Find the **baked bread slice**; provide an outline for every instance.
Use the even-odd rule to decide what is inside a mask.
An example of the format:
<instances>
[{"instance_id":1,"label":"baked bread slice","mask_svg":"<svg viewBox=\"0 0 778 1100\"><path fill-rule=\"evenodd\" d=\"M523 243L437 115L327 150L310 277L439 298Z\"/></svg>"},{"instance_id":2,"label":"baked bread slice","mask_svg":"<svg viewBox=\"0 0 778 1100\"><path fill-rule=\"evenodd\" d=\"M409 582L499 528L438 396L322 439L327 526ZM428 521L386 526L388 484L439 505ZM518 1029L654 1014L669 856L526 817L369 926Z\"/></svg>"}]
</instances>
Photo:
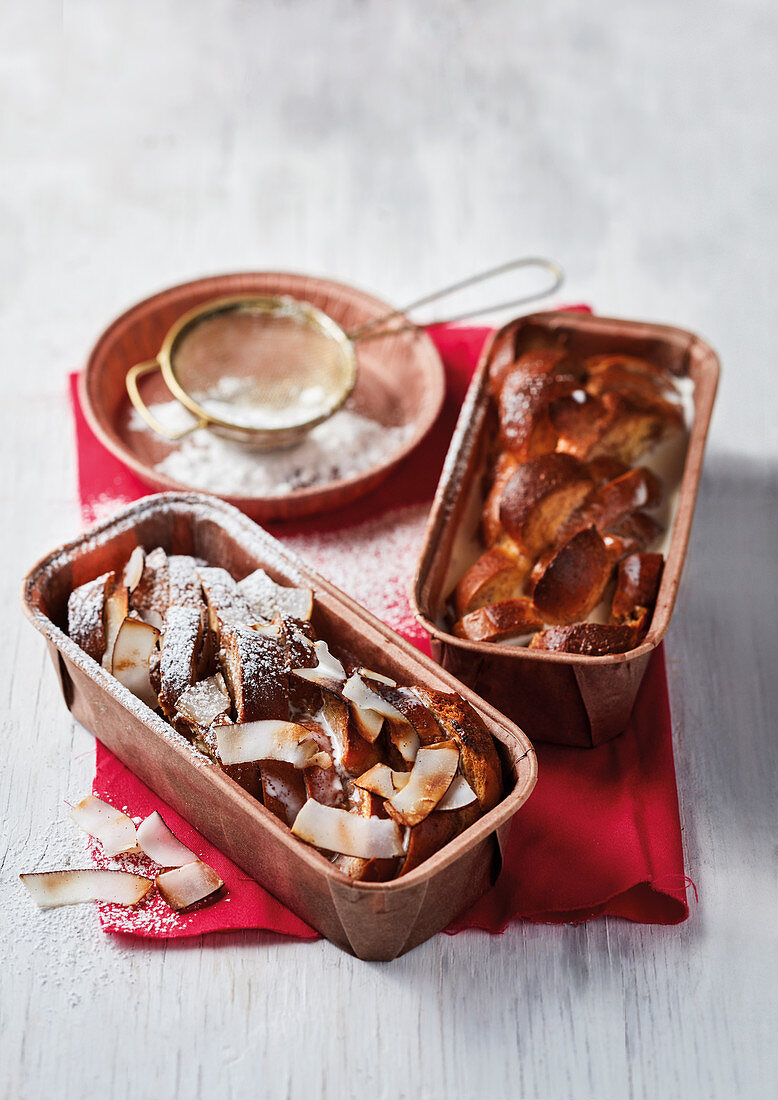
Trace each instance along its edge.
<instances>
[{"instance_id":1,"label":"baked bread slice","mask_svg":"<svg viewBox=\"0 0 778 1100\"><path fill-rule=\"evenodd\" d=\"M566 625L556 625L536 634L530 644L530 649L579 654L591 656L602 656L625 652L633 648L637 643L637 630L635 625L627 624L604 624L585 622Z\"/></svg>"},{"instance_id":2,"label":"baked bread slice","mask_svg":"<svg viewBox=\"0 0 778 1100\"><path fill-rule=\"evenodd\" d=\"M589 496L593 488L593 483L584 465L571 455L553 453L534 458L518 467L503 491L500 506L500 520L507 533L526 551L528 557L534 559L547 547L558 542L562 531L572 516Z\"/></svg>"},{"instance_id":3,"label":"baked bread slice","mask_svg":"<svg viewBox=\"0 0 778 1100\"><path fill-rule=\"evenodd\" d=\"M620 623L633 619L638 608L645 608L647 612L653 611L660 585L663 566L663 556L658 553L633 553L622 560L618 567L617 584L612 603L611 622Z\"/></svg>"},{"instance_id":4,"label":"baked bread slice","mask_svg":"<svg viewBox=\"0 0 778 1100\"><path fill-rule=\"evenodd\" d=\"M545 621L554 624L569 624L583 619L599 602L612 572L613 562L600 534L593 525L571 537L569 541L540 560L533 573L534 584L532 593L535 606Z\"/></svg>"},{"instance_id":5,"label":"baked bread slice","mask_svg":"<svg viewBox=\"0 0 778 1100\"><path fill-rule=\"evenodd\" d=\"M521 596L525 580L529 571L529 560L522 558L517 558L500 549L493 549L484 553L465 573L460 580L455 591L455 600L458 614L460 618L487 604Z\"/></svg>"},{"instance_id":6,"label":"baked bread slice","mask_svg":"<svg viewBox=\"0 0 778 1100\"><path fill-rule=\"evenodd\" d=\"M455 623L454 632L457 636L471 640L496 642L511 637L518 637L532 633L541 628L544 623L532 600L526 596L488 604L466 615Z\"/></svg>"},{"instance_id":7,"label":"baked bread slice","mask_svg":"<svg viewBox=\"0 0 778 1100\"><path fill-rule=\"evenodd\" d=\"M116 584L116 574L111 570L71 591L68 601L68 635L91 657L100 664L105 653L107 637L106 633L105 612L106 602Z\"/></svg>"},{"instance_id":8,"label":"baked bread slice","mask_svg":"<svg viewBox=\"0 0 778 1100\"><path fill-rule=\"evenodd\" d=\"M222 671L232 699L237 721L241 723L267 719L288 720L290 715L288 685L286 667L286 653L281 632L277 627L225 626L222 630L222 648L219 655Z\"/></svg>"}]
</instances>

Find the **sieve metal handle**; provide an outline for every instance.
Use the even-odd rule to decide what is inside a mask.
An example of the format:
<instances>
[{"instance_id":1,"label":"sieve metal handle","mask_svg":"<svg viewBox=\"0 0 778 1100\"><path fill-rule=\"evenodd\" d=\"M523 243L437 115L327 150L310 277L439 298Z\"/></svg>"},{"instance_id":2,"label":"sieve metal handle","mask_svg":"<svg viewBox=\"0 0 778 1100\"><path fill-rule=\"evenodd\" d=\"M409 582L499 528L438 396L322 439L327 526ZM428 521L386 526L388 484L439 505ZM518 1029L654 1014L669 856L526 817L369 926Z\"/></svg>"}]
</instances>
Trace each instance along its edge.
<instances>
[{"instance_id":1,"label":"sieve metal handle","mask_svg":"<svg viewBox=\"0 0 778 1100\"><path fill-rule=\"evenodd\" d=\"M424 329L438 325L456 322L519 306L550 295L560 288L564 280L564 271L555 261L538 257L526 257L512 260L443 288L416 300L403 308L393 310L358 327L347 334L352 341L377 338L410 330ZM479 307L448 317L420 324L407 320L405 324L388 329L379 328L396 317L403 317L412 310L441 299L474 285L497 277L511 271L529 267L540 267L553 277L549 286L509 301Z\"/></svg>"},{"instance_id":2,"label":"sieve metal handle","mask_svg":"<svg viewBox=\"0 0 778 1100\"><path fill-rule=\"evenodd\" d=\"M153 415L141 397L138 386L138 379L143 376L161 368L157 359L136 364L128 370L126 377L126 388L131 401L137 412L155 433L171 441L176 441L207 425L208 421L202 418L194 422L192 426L175 432L164 427Z\"/></svg>"}]
</instances>

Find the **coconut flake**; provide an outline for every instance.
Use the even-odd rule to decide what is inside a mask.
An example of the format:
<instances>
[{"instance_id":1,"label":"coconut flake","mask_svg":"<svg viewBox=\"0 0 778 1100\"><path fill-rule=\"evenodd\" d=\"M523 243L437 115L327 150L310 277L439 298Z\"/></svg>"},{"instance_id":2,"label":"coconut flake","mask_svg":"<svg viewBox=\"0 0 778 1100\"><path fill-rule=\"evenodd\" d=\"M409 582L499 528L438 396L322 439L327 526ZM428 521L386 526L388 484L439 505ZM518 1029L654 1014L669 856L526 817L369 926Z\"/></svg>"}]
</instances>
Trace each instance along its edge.
<instances>
[{"instance_id":1,"label":"coconut flake","mask_svg":"<svg viewBox=\"0 0 778 1100\"><path fill-rule=\"evenodd\" d=\"M392 818L400 824L412 827L424 820L436 807L448 790L456 773L459 762L459 750L455 741L451 740L420 749L408 782L403 789L385 804L385 808Z\"/></svg>"},{"instance_id":2,"label":"coconut flake","mask_svg":"<svg viewBox=\"0 0 778 1100\"><path fill-rule=\"evenodd\" d=\"M443 797L435 807L436 811L453 811L467 807L477 800L477 796L463 775L455 775L450 786Z\"/></svg>"},{"instance_id":3,"label":"coconut flake","mask_svg":"<svg viewBox=\"0 0 778 1100\"><path fill-rule=\"evenodd\" d=\"M293 834L316 847L343 854L366 859L379 858L389 858L403 854L402 833L395 821L374 817L361 817L343 810L323 805L313 799L308 799L299 812L292 827Z\"/></svg>"},{"instance_id":4,"label":"coconut flake","mask_svg":"<svg viewBox=\"0 0 778 1100\"><path fill-rule=\"evenodd\" d=\"M137 546L133 551L124 568L123 575L123 585L128 589L130 594L134 592L142 578L145 564L145 552L141 546Z\"/></svg>"},{"instance_id":5,"label":"coconut flake","mask_svg":"<svg viewBox=\"0 0 778 1100\"><path fill-rule=\"evenodd\" d=\"M146 855L161 866L175 868L198 859L183 843L178 840L166 824L159 813L155 811L137 827L137 838L139 846Z\"/></svg>"},{"instance_id":6,"label":"coconut flake","mask_svg":"<svg viewBox=\"0 0 778 1100\"><path fill-rule=\"evenodd\" d=\"M176 705L178 712L198 725L208 727L219 717L230 710L231 702L222 676L218 673L187 688L178 699Z\"/></svg>"},{"instance_id":7,"label":"coconut flake","mask_svg":"<svg viewBox=\"0 0 778 1100\"><path fill-rule=\"evenodd\" d=\"M126 618L118 631L113 648L111 667L112 674L137 697L152 709L156 709L159 704L158 696L152 685L150 677L150 664L152 653L159 637L159 631L149 624L135 619Z\"/></svg>"},{"instance_id":8,"label":"coconut flake","mask_svg":"<svg viewBox=\"0 0 778 1100\"><path fill-rule=\"evenodd\" d=\"M104 614L106 641L106 646L102 660L103 667L111 672L114 646L120 630L127 616L129 607L128 602L128 592L125 585L121 584L116 586L106 599L104 607Z\"/></svg>"},{"instance_id":9,"label":"coconut flake","mask_svg":"<svg viewBox=\"0 0 778 1100\"><path fill-rule=\"evenodd\" d=\"M384 717L390 718L400 722L407 722L405 716L396 708L373 691L364 681L359 673L355 672L347 681L342 691L343 697L354 703L361 710L370 710Z\"/></svg>"},{"instance_id":10,"label":"coconut flake","mask_svg":"<svg viewBox=\"0 0 778 1100\"><path fill-rule=\"evenodd\" d=\"M389 800L406 785L410 777L410 772L393 771L388 765L379 762L352 782L355 786L375 794L384 799Z\"/></svg>"},{"instance_id":11,"label":"coconut flake","mask_svg":"<svg viewBox=\"0 0 778 1100\"><path fill-rule=\"evenodd\" d=\"M224 883L210 866L199 860L197 860L158 875L155 880L158 891L169 906L177 912L209 898L222 888Z\"/></svg>"},{"instance_id":12,"label":"coconut flake","mask_svg":"<svg viewBox=\"0 0 778 1100\"><path fill-rule=\"evenodd\" d=\"M330 652L327 643L322 640L317 640L312 644L317 658L317 666L310 668L299 668L291 670L293 674L332 691L339 691L346 679L346 673L341 662Z\"/></svg>"},{"instance_id":13,"label":"coconut flake","mask_svg":"<svg viewBox=\"0 0 778 1100\"><path fill-rule=\"evenodd\" d=\"M253 722L221 726L217 728L217 750L220 761L225 766L267 760L285 761L299 768L311 765L313 758L319 755L318 747L309 730L296 723L278 720L261 720Z\"/></svg>"},{"instance_id":14,"label":"coconut flake","mask_svg":"<svg viewBox=\"0 0 778 1100\"><path fill-rule=\"evenodd\" d=\"M389 738L406 762L414 764L420 747L420 740L417 730L409 720L404 718L402 722L395 720L389 720Z\"/></svg>"},{"instance_id":15,"label":"coconut flake","mask_svg":"<svg viewBox=\"0 0 778 1100\"><path fill-rule=\"evenodd\" d=\"M21 874L20 878L39 908L48 908L77 904L89 901L100 901L129 906L135 905L143 899L153 886L151 879L120 870L107 870L91 868Z\"/></svg>"},{"instance_id":16,"label":"coconut flake","mask_svg":"<svg viewBox=\"0 0 778 1100\"><path fill-rule=\"evenodd\" d=\"M397 682L389 677L366 668L361 667L356 670L362 677L371 679L375 681L391 687L397 687Z\"/></svg>"},{"instance_id":17,"label":"coconut flake","mask_svg":"<svg viewBox=\"0 0 778 1100\"><path fill-rule=\"evenodd\" d=\"M370 743L375 742L380 734L384 720L383 716L372 710L359 708L355 703L349 702L350 711L359 734L362 738Z\"/></svg>"},{"instance_id":18,"label":"coconut flake","mask_svg":"<svg viewBox=\"0 0 778 1100\"><path fill-rule=\"evenodd\" d=\"M120 854L133 853L138 851L136 828L133 821L126 815L93 795L89 795L71 809L69 816L71 820L87 833L101 842L105 856L112 856Z\"/></svg>"}]
</instances>

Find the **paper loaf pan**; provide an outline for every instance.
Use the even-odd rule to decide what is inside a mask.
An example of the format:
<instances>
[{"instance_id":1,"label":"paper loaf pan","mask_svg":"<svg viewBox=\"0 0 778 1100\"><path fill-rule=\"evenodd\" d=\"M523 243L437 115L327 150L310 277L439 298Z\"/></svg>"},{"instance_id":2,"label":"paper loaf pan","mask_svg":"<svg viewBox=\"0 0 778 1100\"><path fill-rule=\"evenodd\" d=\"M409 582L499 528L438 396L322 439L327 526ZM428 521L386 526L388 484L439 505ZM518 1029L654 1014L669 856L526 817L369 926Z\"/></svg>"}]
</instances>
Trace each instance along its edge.
<instances>
[{"instance_id":1,"label":"paper loaf pan","mask_svg":"<svg viewBox=\"0 0 778 1100\"><path fill-rule=\"evenodd\" d=\"M313 927L342 949L368 960L389 960L424 942L472 904L494 882L512 816L531 793L536 777L536 756L525 734L390 629L317 574L311 572L264 531L224 502L195 493L167 493L145 498L40 561L24 579L23 602L26 615L47 640L67 705L76 718L158 795L195 826L214 845ZM68 595L73 588L123 563L138 543L148 549L161 545L168 553L191 554L222 566L239 579L261 566L279 583L308 586L315 592L314 626L336 653L391 676L399 682L459 693L478 711L498 745L507 793L499 805L408 875L388 883L361 883L350 879L313 848L294 838L288 828L82 651L65 633Z\"/></svg>"},{"instance_id":2,"label":"paper loaf pan","mask_svg":"<svg viewBox=\"0 0 778 1100\"><path fill-rule=\"evenodd\" d=\"M548 312L515 319L498 331L485 347L461 412L432 508L412 590L415 615L431 636L432 652L442 665L528 732L532 740L591 747L618 735L628 722L649 657L668 629L683 569L719 371L718 358L708 344L689 332L667 326L563 312ZM448 597L462 571L456 566L463 542L473 539L485 494L483 484L487 453L498 429L488 387L489 365L496 359L511 361L530 348L559 345L582 357L598 354L630 354L657 363L681 378L690 378L694 410L658 599L646 638L630 652L598 657L546 651L459 638L443 625Z\"/></svg>"}]
</instances>

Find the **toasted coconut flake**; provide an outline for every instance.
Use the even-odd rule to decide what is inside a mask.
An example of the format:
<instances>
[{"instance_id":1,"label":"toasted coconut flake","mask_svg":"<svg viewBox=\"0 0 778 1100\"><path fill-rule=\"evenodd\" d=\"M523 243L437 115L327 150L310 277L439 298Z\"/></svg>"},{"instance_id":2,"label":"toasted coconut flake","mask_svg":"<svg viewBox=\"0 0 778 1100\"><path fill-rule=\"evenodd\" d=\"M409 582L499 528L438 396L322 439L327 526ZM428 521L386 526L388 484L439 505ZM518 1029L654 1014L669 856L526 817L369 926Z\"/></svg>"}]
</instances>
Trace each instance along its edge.
<instances>
[{"instance_id":1,"label":"toasted coconut flake","mask_svg":"<svg viewBox=\"0 0 778 1100\"><path fill-rule=\"evenodd\" d=\"M253 722L217 727L217 749L220 761L225 766L265 760L285 761L299 768L310 765L314 757L319 756L318 747L309 730L295 723L276 720L261 720ZM316 766L324 766L318 762Z\"/></svg>"},{"instance_id":2,"label":"toasted coconut flake","mask_svg":"<svg viewBox=\"0 0 778 1100\"><path fill-rule=\"evenodd\" d=\"M178 712L199 726L208 727L220 716L229 712L231 705L231 701L221 674L217 674L188 687L177 700L176 707Z\"/></svg>"},{"instance_id":3,"label":"toasted coconut flake","mask_svg":"<svg viewBox=\"0 0 778 1100\"><path fill-rule=\"evenodd\" d=\"M138 852L136 828L133 822L127 815L92 795L88 795L69 812L70 819L87 833L101 842L105 856Z\"/></svg>"},{"instance_id":4,"label":"toasted coconut flake","mask_svg":"<svg viewBox=\"0 0 778 1100\"><path fill-rule=\"evenodd\" d=\"M361 667L356 671L364 678L370 679L391 687L397 687L396 681L380 673Z\"/></svg>"},{"instance_id":5,"label":"toasted coconut flake","mask_svg":"<svg viewBox=\"0 0 778 1100\"><path fill-rule=\"evenodd\" d=\"M359 673L355 672L347 681L342 691L343 697L354 703L361 711L371 710L380 715L402 722L408 721L404 715L390 703L382 698L366 684Z\"/></svg>"},{"instance_id":6,"label":"toasted coconut flake","mask_svg":"<svg viewBox=\"0 0 778 1100\"><path fill-rule=\"evenodd\" d=\"M371 744L375 742L380 735L384 720L383 716L372 710L359 708L354 702L349 701L348 705L358 733L360 737Z\"/></svg>"},{"instance_id":7,"label":"toasted coconut flake","mask_svg":"<svg viewBox=\"0 0 778 1100\"><path fill-rule=\"evenodd\" d=\"M135 905L143 899L153 886L151 879L120 870L91 869L66 870L21 874L20 878L38 906L44 909L93 901L101 901L130 906Z\"/></svg>"},{"instance_id":8,"label":"toasted coconut flake","mask_svg":"<svg viewBox=\"0 0 778 1100\"><path fill-rule=\"evenodd\" d=\"M317 767L326 770L333 767L333 761L331 755L325 751L320 751L313 755L307 762L306 767Z\"/></svg>"},{"instance_id":9,"label":"toasted coconut flake","mask_svg":"<svg viewBox=\"0 0 778 1100\"><path fill-rule=\"evenodd\" d=\"M393 798L407 783L410 777L411 772L401 772L392 770L389 766L379 762L354 781L355 786L375 794L386 800Z\"/></svg>"},{"instance_id":10,"label":"toasted coconut flake","mask_svg":"<svg viewBox=\"0 0 778 1100\"><path fill-rule=\"evenodd\" d=\"M213 896L223 887L224 883L210 866L199 860L197 860L158 875L155 880L157 888L166 903L173 909L177 911L188 908Z\"/></svg>"},{"instance_id":11,"label":"toasted coconut flake","mask_svg":"<svg viewBox=\"0 0 778 1100\"><path fill-rule=\"evenodd\" d=\"M297 668L291 670L295 675L333 691L339 691L347 677L342 664L335 656L331 654L326 642L322 640L317 640L313 644L318 663L314 668Z\"/></svg>"},{"instance_id":12,"label":"toasted coconut flake","mask_svg":"<svg viewBox=\"0 0 778 1100\"><path fill-rule=\"evenodd\" d=\"M477 801L477 796L463 775L455 775L447 791L436 807L436 811L452 811L462 809Z\"/></svg>"},{"instance_id":13,"label":"toasted coconut flake","mask_svg":"<svg viewBox=\"0 0 778 1100\"><path fill-rule=\"evenodd\" d=\"M393 821L376 817L361 817L343 810L324 805L309 798L298 814L292 827L293 834L316 847L346 855L368 859L397 857L403 853L402 834L397 824Z\"/></svg>"},{"instance_id":14,"label":"toasted coconut flake","mask_svg":"<svg viewBox=\"0 0 778 1100\"><path fill-rule=\"evenodd\" d=\"M415 762L420 746L419 734L409 720L405 718L401 721L389 719L389 738L405 761L411 764Z\"/></svg>"},{"instance_id":15,"label":"toasted coconut flake","mask_svg":"<svg viewBox=\"0 0 778 1100\"><path fill-rule=\"evenodd\" d=\"M163 867L178 867L196 860L197 856L178 840L165 823L160 814L155 811L140 824L137 829L137 839L141 849L150 858Z\"/></svg>"},{"instance_id":16,"label":"toasted coconut flake","mask_svg":"<svg viewBox=\"0 0 778 1100\"><path fill-rule=\"evenodd\" d=\"M111 671L114 646L120 630L127 617L129 607L127 588L121 583L115 587L106 598L104 609L104 614L106 641L106 647L103 655L102 662L104 668Z\"/></svg>"},{"instance_id":17,"label":"toasted coconut flake","mask_svg":"<svg viewBox=\"0 0 778 1100\"><path fill-rule=\"evenodd\" d=\"M455 741L451 740L420 749L408 782L403 789L384 805L388 814L400 824L412 827L424 820L436 807L450 787L459 763L459 751Z\"/></svg>"},{"instance_id":18,"label":"toasted coconut flake","mask_svg":"<svg viewBox=\"0 0 778 1100\"><path fill-rule=\"evenodd\" d=\"M159 637L159 631L149 624L135 619L126 618L117 633L112 655L111 670L114 676L137 697L154 710L159 706L158 696L151 683L150 672L151 657Z\"/></svg>"},{"instance_id":19,"label":"toasted coconut flake","mask_svg":"<svg viewBox=\"0 0 778 1100\"><path fill-rule=\"evenodd\" d=\"M128 589L130 594L134 592L140 582L143 575L145 560L145 552L141 546L137 546L133 551L124 568L123 577L123 585Z\"/></svg>"}]
</instances>

